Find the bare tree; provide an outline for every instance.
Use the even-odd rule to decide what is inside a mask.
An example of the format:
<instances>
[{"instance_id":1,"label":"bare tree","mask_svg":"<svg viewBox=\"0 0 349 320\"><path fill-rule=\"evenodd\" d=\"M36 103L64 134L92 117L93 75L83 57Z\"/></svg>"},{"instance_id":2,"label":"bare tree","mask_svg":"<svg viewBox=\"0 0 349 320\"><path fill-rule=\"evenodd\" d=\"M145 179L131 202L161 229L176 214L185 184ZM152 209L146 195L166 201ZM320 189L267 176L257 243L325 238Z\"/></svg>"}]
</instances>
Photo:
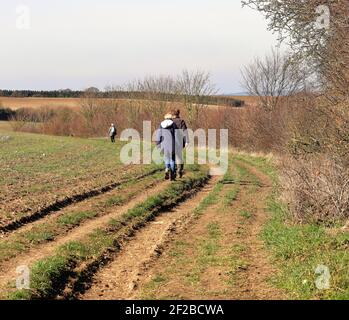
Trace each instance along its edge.
<instances>
[{"instance_id":1,"label":"bare tree","mask_svg":"<svg viewBox=\"0 0 349 320\"><path fill-rule=\"evenodd\" d=\"M212 83L210 73L203 71L199 71L191 72L185 69L177 78L177 92L183 97L185 106L188 116L190 125L198 127L199 125L199 112L204 109L207 105L205 102L205 97L213 95L217 93L216 86Z\"/></svg>"},{"instance_id":2,"label":"bare tree","mask_svg":"<svg viewBox=\"0 0 349 320\"><path fill-rule=\"evenodd\" d=\"M123 93L127 93L127 99L130 105L138 110L138 106L142 106L143 110L156 122L159 122L171 106L172 110L175 102L180 108L182 104L185 108L191 125L197 126L199 121L199 111L207 105L207 97L212 95L217 92L211 81L209 73L201 71L191 72L186 70L176 77L168 75L154 76L148 76L142 79L137 79L117 88L112 87L111 91L115 90ZM130 114L126 117L132 122L134 122ZM90 110L91 108L88 107L84 109Z\"/></svg>"},{"instance_id":3,"label":"bare tree","mask_svg":"<svg viewBox=\"0 0 349 320\"><path fill-rule=\"evenodd\" d=\"M302 112L293 124L294 138L290 144L294 150L296 161L290 168L285 167L290 176L287 183L283 183L284 189L289 189L291 208L295 214L304 213L313 220L320 217L319 221L328 223L341 218L348 218L348 196L344 191L348 190L349 144L348 134L349 126L349 22L349 11L348 0L337 0L333 1L311 0L302 1L288 0L243 0L243 4L258 10L266 17L270 30L280 33L280 41L287 41L295 56L309 66L312 72L320 81L320 89L315 96L305 97L306 101L302 103ZM308 108L303 107L308 104Z\"/></svg>"},{"instance_id":4,"label":"bare tree","mask_svg":"<svg viewBox=\"0 0 349 320\"><path fill-rule=\"evenodd\" d=\"M191 71L185 70L178 76L177 81L178 91L182 94L186 96L209 96L217 93L215 86L211 81L211 77L210 73L203 71Z\"/></svg>"},{"instance_id":5,"label":"bare tree","mask_svg":"<svg viewBox=\"0 0 349 320\"><path fill-rule=\"evenodd\" d=\"M142 80L138 80L137 83L137 91L163 95L170 94L175 94L176 92L176 84L174 79L170 76L166 76L162 75L163 76L148 76L146 77Z\"/></svg>"},{"instance_id":6,"label":"bare tree","mask_svg":"<svg viewBox=\"0 0 349 320\"><path fill-rule=\"evenodd\" d=\"M128 92L128 97L132 110L136 110L136 112L140 113L140 106L144 113L143 115L153 120L153 129L157 128L158 124L162 119L168 108L168 102L175 101L176 89L176 84L174 78L170 76L165 76L147 76L142 79L137 79L128 83L124 87L126 92ZM133 123L135 120L132 114L126 112L127 120Z\"/></svg>"},{"instance_id":7,"label":"bare tree","mask_svg":"<svg viewBox=\"0 0 349 320\"><path fill-rule=\"evenodd\" d=\"M281 99L293 95L302 89L305 80L304 71L302 72L299 63L291 58L289 55L283 55L278 51L272 50L271 54L264 57L264 59L256 58L253 63L246 67L242 71L243 81L243 85L250 95L259 97L261 106L267 110L272 110L277 107Z\"/></svg>"},{"instance_id":8,"label":"bare tree","mask_svg":"<svg viewBox=\"0 0 349 320\"><path fill-rule=\"evenodd\" d=\"M116 113L118 113L119 109L120 100L119 97L119 92L123 90L122 89L121 87L114 86L108 85L110 86L106 86L104 90L105 90L106 93L108 98L104 99L103 98L102 105L107 106L111 109Z\"/></svg>"},{"instance_id":9,"label":"bare tree","mask_svg":"<svg viewBox=\"0 0 349 320\"><path fill-rule=\"evenodd\" d=\"M328 1L312 0L303 1L285 0L244 0L243 4L258 10L268 19L269 29L280 34L280 40L288 42L295 56L306 64L319 81L320 87L321 99L312 99L312 117L316 117L316 128L323 128L305 134L319 141L322 151L331 154L338 154L337 158L349 163L349 151L347 135L349 124L349 112L348 108L349 92L349 25L348 21L349 9L347 0Z\"/></svg>"},{"instance_id":10,"label":"bare tree","mask_svg":"<svg viewBox=\"0 0 349 320\"><path fill-rule=\"evenodd\" d=\"M99 104L98 95L99 91L96 91L95 88L88 88L90 89L86 89L83 95L80 99L81 113L83 116L86 122L87 126L90 130L92 134L96 134L97 133L94 123L95 125L95 120L98 115L99 111L100 112L99 108Z\"/></svg>"},{"instance_id":11,"label":"bare tree","mask_svg":"<svg viewBox=\"0 0 349 320\"><path fill-rule=\"evenodd\" d=\"M327 97L334 102L346 100L349 94L349 25L348 21L349 11L348 0L327 1L315 0L300 1L288 0L242 0L243 5L253 8L261 12L267 18L269 29L279 34L280 41L287 41L296 56L306 61L307 65L312 66L312 71L319 76L322 81L322 85Z\"/></svg>"}]
</instances>

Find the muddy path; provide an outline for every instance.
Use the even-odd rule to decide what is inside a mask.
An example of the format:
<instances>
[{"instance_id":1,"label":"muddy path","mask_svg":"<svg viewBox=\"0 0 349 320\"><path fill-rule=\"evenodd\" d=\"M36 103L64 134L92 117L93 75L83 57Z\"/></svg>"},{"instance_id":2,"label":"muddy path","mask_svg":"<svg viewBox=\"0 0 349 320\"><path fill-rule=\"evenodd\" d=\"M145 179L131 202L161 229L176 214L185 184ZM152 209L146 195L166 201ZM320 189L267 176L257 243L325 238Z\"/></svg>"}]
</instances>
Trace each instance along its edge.
<instances>
[{"instance_id":1,"label":"muddy path","mask_svg":"<svg viewBox=\"0 0 349 320\"><path fill-rule=\"evenodd\" d=\"M0 275L0 292L6 292L9 287L9 283L13 283L16 278L16 268L19 266L26 266L30 267L37 261L53 254L57 248L71 241L76 241L81 239L95 230L106 225L111 219L119 217L138 204L143 202L148 198L157 194L166 188L169 182L165 181L159 183L151 188L147 188L146 190L136 196L124 205L118 207L105 215L89 220L65 234L56 238L55 241L45 243L34 248L23 254L18 255L14 258L4 262L0 266L2 271Z\"/></svg>"},{"instance_id":2,"label":"muddy path","mask_svg":"<svg viewBox=\"0 0 349 320\"><path fill-rule=\"evenodd\" d=\"M119 300L136 298L137 290L145 283L148 271L163 251L167 243L171 242L175 237L183 232L188 224L193 220L193 211L196 207L212 190L220 177L213 177L205 187L191 198L169 211L163 213L141 230L128 242L124 246L111 263L100 270L87 285L86 291L76 296L77 298L87 300Z\"/></svg>"},{"instance_id":3,"label":"muddy path","mask_svg":"<svg viewBox=\"0 0 349 320\"><path fill-rule=\"evenodd\" d=\"M240 256L246 263L245 268L240 269L237 275L236 285L239 289L236 295L236 299L245 300L273 300L286 299L285 293L272 286L271 281L272 276L278 271L272 264L271 258L264 245L261 235L264 226L268 219L268 215L266 211L266 205L267 199L272 191L272 182L270 178L251 165L239 161L238 163L254 175L255 175L260 183L260 187L254 192L245 188L242 195L243 199L236 203L233 212L250 212L251 216L248 217L235 214L236 219L238 226L234 243L237 246L244 244L246 248L241 252Z\"/></svg>"},{"instance_id":4,"label":"muddy path","mask_svg":"<svg viewBox=\"0 0 349 320\"><path fill-rule=\"evenodd\" d=\"M130 179L126 180L123 180L112 183L99 188L87 191L70 196L64 198L47 205L38 210L27 215L5 224L0 226L0 235L2 236L6 235L23 227L27 225L37 221L47 216L58 212L67 207L72 205L83 201L109 192L119 187L130 180ZM155 169L150 172L143 174L131 179L135 181L145 178L154 174L159 171Z\"/></svg>"},{"instance_id":5,"label":"muddy path","mask_svg":"<svg viewBox=\"0 0 349 320\"><path fill-rule=\"evenodd\" d=\"M164 213L135 234L131 240L125 243L121 250L110 263L102 267L86 284L85 291L78 294L75 298L87 300L160 299L190 299L263 300L286 299L285 295L271 284L270 279L277 271L273 266L268 253L261 238L262 229L268 219L265 209L266 200L270 193L272 184L269 178L257 169L242 161L235 161L239 166L244 168L258 180L258 184L254 184L247 180L240 184L234 183L223 185L217 203L206 209L204 213L197 218L193 219L193 211L198 205L213 189L218 179L212 179L205 189L173 210ZM234 200L227 204L227 200L232 193L236 193Z\"/></svg>"}]
</instances>

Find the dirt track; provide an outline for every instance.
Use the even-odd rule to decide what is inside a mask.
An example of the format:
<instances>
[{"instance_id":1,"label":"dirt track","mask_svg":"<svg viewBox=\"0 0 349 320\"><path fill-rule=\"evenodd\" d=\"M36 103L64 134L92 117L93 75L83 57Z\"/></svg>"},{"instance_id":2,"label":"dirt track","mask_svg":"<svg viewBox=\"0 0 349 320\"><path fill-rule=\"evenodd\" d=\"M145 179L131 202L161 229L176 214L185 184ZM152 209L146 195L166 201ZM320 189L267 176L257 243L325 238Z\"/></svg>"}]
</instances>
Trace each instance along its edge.
<instances>
[{"instance_id":1,"label":"dirt track","mask_svg":"<svg viewBox=\"0 0 349 320\"><path fill-rule=\"evenodd\" d=\"M258 185L248 181L232 184L223 184L217 195L217 201L209 206L198 216L194 215L195 210L215 189L221 177L213 177L205 187L193 196L169 211L163 212L154 220L137 230L134 235L123 242L121 249L113 254L109 262L95 270L77 292L69 292L70 297L87 300L96 299L162 299L285 299L284 294L272 286L269 280L276 271L271 264L260 236L261 231L267 219L265 208L266 199L271 191L271 183L268 177L246 163L237 161L237 165L243 168L259 181ZM21 265L32 266L36 261L53 254L58 247L73 240L79 240L99 228L107 224L110 219L119 217L133 207L163 190L170 182L161 182L109 213L87 221L50 242L44 243L1 264L0 289L4 293L8 288L8 284L16 279L15 268ZM228 202L230 192L236 192L236 196ZM83 210L88 202L76 204Z\"/></svg>"},{"instance_id":2,"label":"dirt track","mask_svg":"<svg viewBox=\"0 0 349 320\"><path fill-rule=\"evenodd\" d=\"M156 194L163 190L167 182L162 182L154 187L145 191L124 205L118 208L110 213L86 222L77 228L74 229L62 236L57 238L54 242L48 242L34 248L26 253L1 264L1 268L2 272L0 276L0 292L5 290L8 286L9 283L13 282L16 278L16 268L19 266L32 266L37 261L52 254L60 246L71 241L78 240L107 223L110 219L119 217L137 204L142 202L147 199L147 198ZM78 205L82 208L87 204L83 203Z\"/></svg>"},{"instance_id":3,"label":"dirt track","mask_svg":"<svg viewBox=\"0 0 349 320\"><path fill-rule=\"evenodd\" d=\"M271 183L267 177L257 170L243 163L238 163L257 177L262 186L254 191L248 184L242 185L239 195L230 208L222 213L221 202L211 207L198 219L193 219L193 210L212 190L217 182L217 178L213 179L205 189L189 200L179 206L174 210L163 214L137 233L133 239L126 244L112 262L103 268L94 276L85 293L81 294L78 298L87 300L134 299L146 298L169 299L236 299L240 300L249 299L284 299L284 294L269 284L269 279L275 271L270 262L260 237L260 233L267 218L264 209L266 197L269 195ZM205 268L200 276L199 284L192 286L183 280L183 275L189 275L196 267L196 260L201 258L196 256L196 247L200 246L201 241L206 241L206 229L213 221L217 221L221 228L222 234L219 245L222 249L220 253L223 263ZM235 269L233 284L229 280L230 264L226 259L232 246L238 247L244 245L244 250L231 259L245 260L243 264ZM182 254L186 257L185 264L177 263L173 257L173 250L179 241L187 244L186 249ZM167 282L158 287L149 294L149 284L160 275L169 278ZM247 221L238 214L247 205L254 208L252 217ZM226 187L222 191L219 201L223 200Z\"/></svg>"},{"instance_id":4,"label":"dirt track","mask_svg":"<svg viewBox=\"0 0 349 320\"><path fill-rule=\"evenodd\" d=\"M114 261L95 276L91 289L81 297L83 299L95 300L100 299L115 300L135 298L135 294L144 280L144 276L154 260L160 255L166 243L170 241L174 233L180 233L191 220L193 211L198 203L211 191L219 179L215 176L203 190L190 199L176 207L176 208L161 215L142 230L130 241L116 257Z\"/></svg>"}]
</instances>

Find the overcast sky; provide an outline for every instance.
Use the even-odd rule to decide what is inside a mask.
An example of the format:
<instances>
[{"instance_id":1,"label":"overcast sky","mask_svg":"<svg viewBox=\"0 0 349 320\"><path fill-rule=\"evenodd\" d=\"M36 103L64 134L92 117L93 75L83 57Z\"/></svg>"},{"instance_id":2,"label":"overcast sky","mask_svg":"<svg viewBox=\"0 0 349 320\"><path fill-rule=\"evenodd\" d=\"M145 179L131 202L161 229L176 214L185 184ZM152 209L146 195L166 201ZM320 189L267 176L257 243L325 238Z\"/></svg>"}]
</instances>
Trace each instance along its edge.
<instances>
[{"instance_id":1,"label":"overcast sky","mask_svg":"<svg viewBox=\"0 0 349 320\"><path fill-rule=\"evenodd\" d=\"M81 89L91 86L96 86L102 89L109 84L120 84L146 75L167 74L178 74L182 69L210 71L213 79L222 93L240 92L240 68L258 55L263 55L276 45L276 36L267 31L266 23L261 15L247 7L242 10L240 0L48 0L24 0L20 2L13 0L0 0L0 88L19 89L57 89L64 88ZM27 17L27 10L20 5L26 5L30 11L30 22ZM31 28L26 29L28 20Z\"/></svg>"}]
</instances>

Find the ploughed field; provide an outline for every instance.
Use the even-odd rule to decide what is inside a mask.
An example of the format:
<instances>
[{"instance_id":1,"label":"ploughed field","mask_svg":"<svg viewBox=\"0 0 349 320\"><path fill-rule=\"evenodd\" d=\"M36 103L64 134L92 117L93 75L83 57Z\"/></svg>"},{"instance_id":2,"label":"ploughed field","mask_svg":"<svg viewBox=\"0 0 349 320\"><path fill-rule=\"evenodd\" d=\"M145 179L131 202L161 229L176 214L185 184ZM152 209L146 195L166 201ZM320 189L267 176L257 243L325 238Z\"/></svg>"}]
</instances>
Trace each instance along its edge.
<instances>
[{"instance_id":1,"label":"ploughed field","mask_svg":"<svg viewBox=\"0 0 349 320\"><path fill-rule=\"evenodd\" d=\"M0 272L0 299L233 299L344 298L348 296L347 273L341 271L346 268L349 257L347 248L348 234L329 235L323 227L311 225L299 226L289 223L285 208L278 198L277 172L270 158L231 152L228 171L223 176L210 176L210 166L187 165L184 177L173 183L163 180L162 167L151 165L125 166L119 162L120 143L112 144L102 139L85 139L58 137L11 132L6 124L0 123ZM328 265L332 274L330 290L319 290L315 285L318 276L313 269L322 264Z\"/></svg>"},{"instance_id":2,"label":"ploughed field","mask_svg":"<svg viewBox=\"0 0 349 320\"><path fill-rule=\"evenodd\" d=\"M29 108L50 107L54 108L67 107L76 109L80 108L81 103L81 99L77 98L24 98L4 97L0 97L0 102L3 107L8 108L15 110L21 108Z\"/></svg>"},{"instance_id":3,"label":"ploughed field","mask_svg":"<svg viewBox=\"0 0 349 320\"><path fill-rule=\"evenodd\" d=\"M238 274L240 263L232 253L220 250L234 241L234 232L227 238L221 236L230 229L240 231L228 223L240 218L231 209L241 191L244 203L239 202L238 210L251 205L252 194L247 200L247 188L254 192L264 184L268 184L267 177L261 176L261 180L247 164L239 161L234 157L230 161L230 167L225 176L211 178L208 166L187 165L185 177L174 183L163 181L163 173L159 166L151 165L126 166L120 163L119 155L121 143L112 144L102 139L83 139L10 132L6 126L0 126L1 189L0 198L1 216L0 264L3 271L0 277L1 298L23 299L52 298L101 299L155 298L169 295L153 284L162 281L157 273L166 274L166 266L173 264L176 272L170 272L166 277L174 276L169 281L179 284L204 275L206 268L210 269L217 284L205 295L198 294L205 283L194 281L194 287L184 293L182 287L178 287L174 297L219 297L234 298L245 297L231 284L240 282ZM200 254L199 263L193 270L194 274L181 278L190 264L182 265L182 261L170 261L172 250L186 250L186 246L178 248L180 242L190 241L195 241L190 246ZM14 286L18 275L16 271L20 265L30 269L30 289L19 290ZM248 187L241 187L228 181L234 180L249 183ZM187 229L191 226L196 226L188 239ZM191 252L184 252L188 259L192 257ZM265 191L258 198L262 204ZM270 298L279 292L271 290ZM255 296L266 296L263 290ZM249 283L241 280L242 287ZM230 210L235 218L231 220ZM268 285L264 289L270 293ZM255 223L261 225L258 218Z\"/></svg>"},{"instance_id":4,"label":"ploughed field","mask_svg":"<svg viewBox=\"0 0 349 320\"><path fill-rule=\"evenodd\" d=\"M65 137L57 137L10 132L0 129L0 228L27 217L34 215L50 206L54 206L58 203L57 207L64 206L66 202L72 201L76 198L83 198L94 192L103 192L103 188L113 187L113 184L127 181L154 171L154 166L125 166L120 163L119 156L121 144L111 146L107 140L80 139Z\"/></svg>"}]
</instances>

